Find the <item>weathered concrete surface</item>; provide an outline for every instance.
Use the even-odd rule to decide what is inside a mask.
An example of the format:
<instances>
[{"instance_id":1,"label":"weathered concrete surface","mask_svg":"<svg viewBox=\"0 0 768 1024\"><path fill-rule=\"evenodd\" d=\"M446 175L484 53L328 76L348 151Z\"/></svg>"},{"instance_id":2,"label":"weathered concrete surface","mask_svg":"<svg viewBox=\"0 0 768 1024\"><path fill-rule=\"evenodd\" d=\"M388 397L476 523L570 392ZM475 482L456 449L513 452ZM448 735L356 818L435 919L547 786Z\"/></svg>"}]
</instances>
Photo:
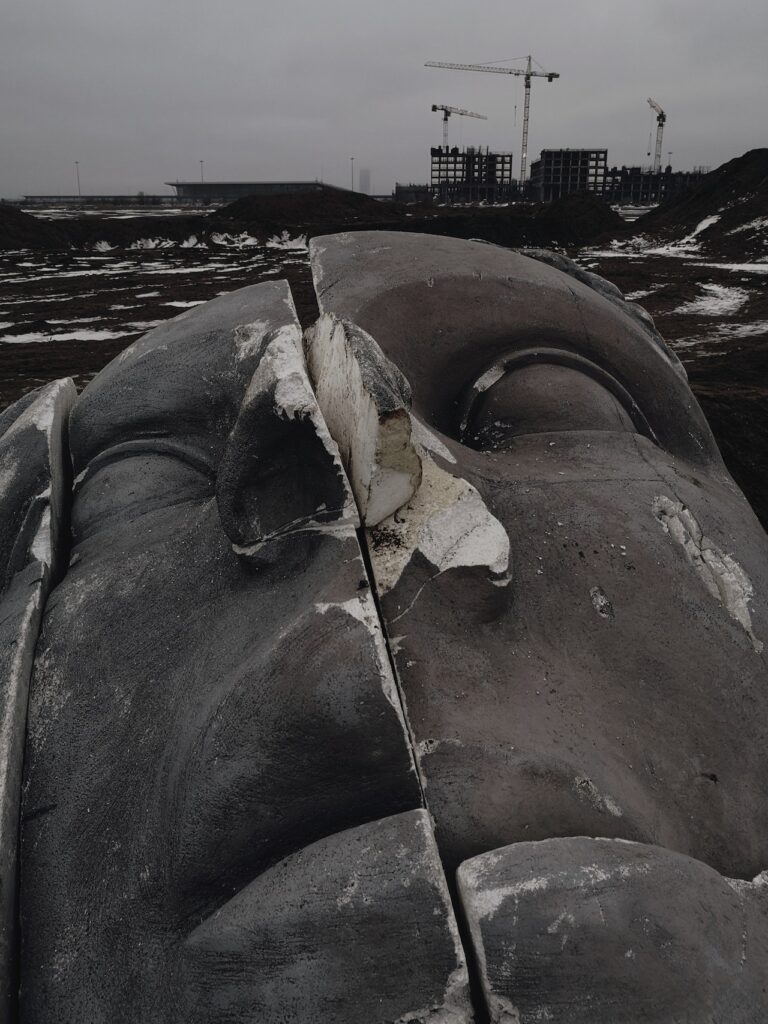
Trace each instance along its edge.
<instances>
[{"instance_id":1,"label":"weathered concrete surface","mask_svg":"<svg viewBox=\"0 0 768 1024\"><path fill-rule=\"evenodd\" d=\"M449 870L474 855L516 842L570 835L613 836L661 845L690 855L731 876L751 878L768 864L766 656L768 633L768 540L723 465L701 412L673 362L651 331L614 299L540 261L484 244L396 233L358 233L313 239L312 263L322 311L357 323L410 380L415 432L424 448L424 483L411 501L369 533L371 561L438 842Z\"/></svg>"},{"instance_id":2,"label":"weathered concrete surface","mask_svg":"<svg viewBox=\"0 0 768 1024\"><path fill-rule=\"evenodd\" d=\"M221 1021L356 1024L463 1024L473 1019L469 1004L467 971L449 896L427 813L414 811L358 827L321 840L271 868L200 925L185 942L185 964L190 1002L183 1019L215 1024Z\"/></svg>"},{"instance_id":3,"label":"weathered concrete surface","mask_svg":"<svg viewBox=\"0 0 768 1024\"><path fill-rule=\"evenodd\" d=\"M700 862L657 847L611 840L575 838L514 845L473 859L459 869L459 891L467 917L492 1024L665 1024L717 1022L723 1024L756 1024L765 1020L768 983L768 883L764 875L752 883L731 881Z\"/></svg>"},{"instance_id":4,"label":"weathered concrete surface","mask_svg":"<svg viewBox=\"0 0 768 1024\"><path fill-rule=\"evenodd\" d=\"M191 1021L183 967L185 942L196 928L283 858L328 835L421 806L420 790L354 526L356 516L337 450L323 429L297 347L300 333L286 284L258 285L214 301L153 331L107 368L83 393L73 412L71 434L76 484L72 517L73 550L67 575L48 600L31 690L22 839L22 1021ZM210 974L194 973L195 994L215 1006L223 973L209 957Z\"/></svg>"},{"instance_id":5,"label":"weathered concrete surface","mask_svg":"<svg viewBox=\"0 0 768 1024\"><path fill-rule=\"evenodd\" d=\"M71 379L51 383L7 409L0 418L0 656L0 1019L10 1020L16 1009L18 960L17 897L19 812L30 674L43 606L52 581L60 570L63 533L67 517L63 495L70 477L66 444L67 419L76 393Z\"/></svg>"}]
</instances>

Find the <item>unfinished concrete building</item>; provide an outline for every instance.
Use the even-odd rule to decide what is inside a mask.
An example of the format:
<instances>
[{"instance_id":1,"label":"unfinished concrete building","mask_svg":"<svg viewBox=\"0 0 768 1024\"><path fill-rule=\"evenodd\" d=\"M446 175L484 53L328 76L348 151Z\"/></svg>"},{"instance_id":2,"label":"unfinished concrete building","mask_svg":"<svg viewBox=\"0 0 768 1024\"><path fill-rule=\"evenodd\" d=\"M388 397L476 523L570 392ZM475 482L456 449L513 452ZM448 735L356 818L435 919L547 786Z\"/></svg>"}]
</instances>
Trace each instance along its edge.
<instances>
[{"instance_id":1,"label":"unfinished concrete building","mask_svg":"<svg viewBox=\"0 0 768 1024\"><path fill-rule=\"evenodd\" d=\"M512 176L512 152L492 152L488 149L470 147L464 148L442 146L431 148L431 190L434 197L440 201L454 203L483 201L493 203L510 199L517 188Z\"/></svg>"},{"instance_id":2,"label":"unfinished concrete building","mask_svg":"<svg viewBox=\"0 0 768 1024\"><path fill-rule=\"evenodd\" d=\"M532 163L529 189L532 197L537 200L547 202L565 195L580 192L590 192L600 195L604 194L607 165L607 149L546 149L541 151L540 158Z\"/></svg>"}]
</instances>

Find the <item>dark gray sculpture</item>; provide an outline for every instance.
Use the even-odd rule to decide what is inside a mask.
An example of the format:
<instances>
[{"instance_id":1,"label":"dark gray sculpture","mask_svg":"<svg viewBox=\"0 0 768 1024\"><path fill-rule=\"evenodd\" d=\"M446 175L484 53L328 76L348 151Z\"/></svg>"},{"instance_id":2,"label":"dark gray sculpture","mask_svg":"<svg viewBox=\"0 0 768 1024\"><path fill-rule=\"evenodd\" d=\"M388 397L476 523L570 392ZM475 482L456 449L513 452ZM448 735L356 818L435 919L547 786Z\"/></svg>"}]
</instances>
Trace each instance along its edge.
<instances>
[{"instance_id":1,"label":"dark gray sculpture","mask_svg":"<svg viewBox=\"0 0 768 1024\"><path fill-rule=\"evenodd\" d=\"M55 529L51 550L69 558L67 573L48 597L31 676L21 834L20 1018L24 1023L125 1021L385 1024L481 1022L756 1022L766 1020L766 734L768 540L726 470L680 366L644 315L609 286L550 253L530 258L485 244L396 233L358 233L315 239L311 261L322 315L303 341L286 283L262 284L224 296L151 332L105 369L76 402L66 431L71 389L59 384L52 435L72 454L71 543ZM50 523L61 523L68 468L53 441L34 459L34 483L3 490L6 626L24 649L4 694L3 882L7 992L15 992L14 830L23 742L24 701L37 625L13 596L31 582L46 599L28 499L53 478ZM17 406L0 427L28 414Z\"/></svg>"}]
</instances>

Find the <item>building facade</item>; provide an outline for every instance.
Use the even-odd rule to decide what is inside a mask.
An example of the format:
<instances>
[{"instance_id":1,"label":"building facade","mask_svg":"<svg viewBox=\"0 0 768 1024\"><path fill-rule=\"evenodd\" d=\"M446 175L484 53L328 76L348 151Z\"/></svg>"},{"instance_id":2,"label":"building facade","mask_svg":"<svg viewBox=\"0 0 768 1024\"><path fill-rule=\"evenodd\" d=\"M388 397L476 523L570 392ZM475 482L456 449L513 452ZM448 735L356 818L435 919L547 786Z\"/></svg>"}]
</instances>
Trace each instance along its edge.
<instances>
[{"instance_id":1,"label":"building facade","mask_svg":"<svg viewBox=\"0 0 768 1024\"><path fill-rule=\"evenodd\" d=\"M532 163L529 190L532 198L538 201L547 202L569 194L581 192L591 192L597 195L604 195L607 169L607 149L546 149L541 151L540 158Z\"/></svg>"},{"instance_id":2,"label":"building facade","mask_svg":"<svg viewBox=\"0 0 768 1024\"><path fill-rule=\"evenodd\" d=\"M183 200L190 200L203 203L214 202L228 202L247 196L269 196L317 191L335 187L328 185L324 185L316 181L304 182L300 181L286 182L253 182L177 181L164 183L175 189L177 198Z\"/></svg>"},{"instance_id":3,"label":"building facade","mask_svg":"<svg viewBox=\"0 0 768 1024\"><path fill-rule=\"evenodd\" d=\"M494 153L487 148L468 147L464 149L443 146L431 148L431 190L434 197L443 202L455 203L484 201L492 203L510 199L517 186L511 174L513 156L511 152Z\"/></svg>"},{"instance_id":4,"label":"building facade","mask_svg":"<svg viewBox=\"0 0 768 1024\"><path fill-rule=\"evenodd\" d=\"M625 166L612 168L607 172L603 196L608 202L642 206L657 204L673 198L701 181L710 168L698 167L690 171L679 171L675 173L669 165L662 170L654 173L651 168L638 166L630 167Z\"/></svg>"}]
</instances>

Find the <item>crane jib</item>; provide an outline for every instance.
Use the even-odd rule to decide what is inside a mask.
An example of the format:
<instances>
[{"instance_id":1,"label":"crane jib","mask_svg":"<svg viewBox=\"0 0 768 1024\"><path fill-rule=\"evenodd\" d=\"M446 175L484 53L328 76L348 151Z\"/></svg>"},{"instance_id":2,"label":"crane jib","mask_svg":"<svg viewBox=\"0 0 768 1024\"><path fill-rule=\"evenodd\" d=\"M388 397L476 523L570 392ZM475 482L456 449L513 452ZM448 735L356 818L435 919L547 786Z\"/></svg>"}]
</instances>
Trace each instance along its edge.
<instances>
[{"instance_id":1,"label":"crane jib","mask_svg":"<svg viewBox=\"0 0 768 1024\"><path fill-rule=\"evenodd\" d=\"M526 65L525 69L496 67L491 65L430 61L426 62L424 66L457 70L474 71L485 73L505 74L524 77L525 94L519 182L521 189L526 181L531 81L532 77L546 78L549 83L560 77L559 73L543 71L537 71L532 68L532 58L530 54L526 59ZM446 116L444 123L444 131L448 120Z\"/></svg>"}]
</instances>

